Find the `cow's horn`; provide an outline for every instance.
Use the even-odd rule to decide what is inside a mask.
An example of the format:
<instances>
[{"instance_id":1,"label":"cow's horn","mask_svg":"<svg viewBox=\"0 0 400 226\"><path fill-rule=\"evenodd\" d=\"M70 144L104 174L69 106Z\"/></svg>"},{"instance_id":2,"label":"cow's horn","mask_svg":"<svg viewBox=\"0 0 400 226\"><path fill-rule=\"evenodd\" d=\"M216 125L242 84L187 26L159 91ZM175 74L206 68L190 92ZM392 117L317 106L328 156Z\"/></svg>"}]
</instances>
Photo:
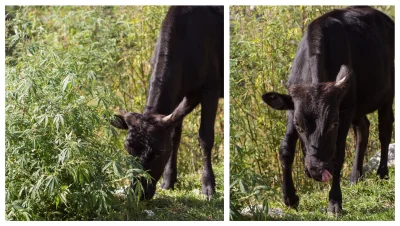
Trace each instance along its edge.
<instances>
[{"instance_id":1,"label":"cow's horn","mask_svg":"<svg viewBox=\"0 0 400 226\"><path fill-rule=\"evenodd\" d=\"M162 118L162 122L167 122L171 120L172 116L172 114L168 114L170 115L165 116Z\"/></svg>"},{"instance_id":2,"label":"cow's horn","mask_svg":"<svg viewBox=\"0 0 400 226\"><path fill-rule=\"evenodd\" d=\"M335 83L335 86L339 88L342 88L344 85L347 79L347 76L344 77Z\"/></svg>"}]
</instances>

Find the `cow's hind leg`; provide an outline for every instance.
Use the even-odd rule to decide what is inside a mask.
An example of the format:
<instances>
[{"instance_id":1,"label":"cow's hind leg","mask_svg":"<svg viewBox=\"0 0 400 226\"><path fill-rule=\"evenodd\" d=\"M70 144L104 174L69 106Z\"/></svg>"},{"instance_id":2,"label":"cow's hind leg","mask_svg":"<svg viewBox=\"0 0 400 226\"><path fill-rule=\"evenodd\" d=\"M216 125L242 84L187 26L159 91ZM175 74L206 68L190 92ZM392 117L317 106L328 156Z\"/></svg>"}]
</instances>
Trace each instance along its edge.
<instances>
[{"instance_id":1,"label":"cow's hind leg","mask_svg":"<svg viewBox=\"0 0 400 226\"><path fill-rule=\"evenodd\" d=\"M171 154L168 161L164 171L163 181L161 185L161 188L166 190L170 189L174 189L174 184L176 183L177 179L177 154L181 138L182 128L182 123L179 123L174 129L172 135L172 141L173 145Z\"/></svg>"},{"instance_id":2,"label":"cow's hind leg","mask_svg":"<svg viewBox=\"0 0 400 226\"><path fill-rule=\"evenodd\" d=\"M211 198L215 191L215 179L212 167L211 158L212 150L214 143L214 127L219 97L219 90L211 91L205 90L201 98L201 120L200 127L198 135L198 140L204 155L204 168L202 178L202 193Z\"/></svg>"},{"instance_id":3,"label":"cow's hind leg","mask_svg":"<svg viewBox=\"0 0 400 226\"><path fill-rule=\"evenodd\" d=\"M388 169L387 165L388 159L388 147L391 139L393 122L394 122L394 117L392 107L392 101L388 102L390 103L384 105L381 109L378 110L379 133L379 137L381 144L381 156L380 163L379 167L377 171L377 175L379 175L381 179L387 179L388 177Z\"/></svg>"},{"instance_id":4,"label":"cow's hind leg","mask_svg":"<svg viewBox=\"0 0 400 226\"><path fill-rule=\"evenodd\" d=\"M292 165L294 160L295 148L298 139L298 135L293 123L293 111L287 111L287 123L286 132L284 138L281 143L279 151L280 161L282 166L283 174L283 182L282 187L283 197L285 205L296 209L299 203L299 198L296 194L296 190L294 186L292 175Z\"/></svg>"},{"instance_id":5,"label":"cow's hind leg","mask_svg":"<svg viewBox=\"0 0 400 226\"><path fill-rule=\"evenodd\" d=\"M353 123L355 128L354 129L356 141L356 153L353 167L350 179L351 184L356 184L359 178L361 178L363 174L362 170L363 168L363 161L365 152L367 147L369 134L369 129L370 123L366 116L364 116L358 120L354 120Z\"/></svg>"}]
</instances>

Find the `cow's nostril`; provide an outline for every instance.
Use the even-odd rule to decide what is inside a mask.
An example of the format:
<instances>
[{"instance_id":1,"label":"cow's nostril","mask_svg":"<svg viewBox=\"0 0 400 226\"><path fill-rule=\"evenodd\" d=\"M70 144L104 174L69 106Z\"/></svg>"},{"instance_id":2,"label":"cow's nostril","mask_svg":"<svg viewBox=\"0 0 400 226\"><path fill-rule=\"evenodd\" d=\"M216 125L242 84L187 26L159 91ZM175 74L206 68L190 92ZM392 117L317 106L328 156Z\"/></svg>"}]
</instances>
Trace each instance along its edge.
<instances>
[{"instance_id":1,"label":"cow's nostril","mask_svg":"<svg viewBox=\"0 0 400 226\"><path fill-rule=\"evenodd\" d=\"M306 175L308 178L312 178L312 177L308 169L306 167L305 170L304 170Z\"/></svg>"},{"instance_id":2,"label":"cow's nostril","mask_svg":"<svg viewBox=\"0 0 400 226\"><path fill-rule=\"evenodd\" d=\"M331 180L332 179L332 175L330 174L328 170L324 169L324 171L322 173L322 180L323 182L327 182Z\"/></svg>"}]
</instances>

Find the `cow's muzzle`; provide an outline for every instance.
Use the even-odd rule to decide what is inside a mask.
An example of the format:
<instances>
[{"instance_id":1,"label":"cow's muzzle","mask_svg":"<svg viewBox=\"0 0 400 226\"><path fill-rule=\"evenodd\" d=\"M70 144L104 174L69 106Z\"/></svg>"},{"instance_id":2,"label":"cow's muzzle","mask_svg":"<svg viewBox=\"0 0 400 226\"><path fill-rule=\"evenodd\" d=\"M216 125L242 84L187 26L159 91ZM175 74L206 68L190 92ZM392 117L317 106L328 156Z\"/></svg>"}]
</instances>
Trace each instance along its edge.
<instances>
[{"instance_id":1,"label":"cow's muzzle","mask_svg":"<svg viewBox=\"0 0 400 226\"><path fill-rule=\"evenodd\" d=\"M156 181L150 180L148 183L146 179L142 179L141 181L140 179L140 183L143 189L141 193L140 200L145 201L143 200L148 200L152 199L155 194L156 188L155 183L156 185ZM131 188L134 189L138 189L136 185L137 182L132 182L131 184Z\"/></svg>"},{"instance_id":2,"label":"cow's muzzle","mask_svg":"<svg viewBox=\"0 0 400 226\"><path fill-rule=\"evenodd\" d=\"M306 162L305 167L305 172L308 177L320 182L329 182L333 178L332 174L333 170L333 166L332 163L326 163L314 158L312 162Z\"/></svg>"}]
</instances>

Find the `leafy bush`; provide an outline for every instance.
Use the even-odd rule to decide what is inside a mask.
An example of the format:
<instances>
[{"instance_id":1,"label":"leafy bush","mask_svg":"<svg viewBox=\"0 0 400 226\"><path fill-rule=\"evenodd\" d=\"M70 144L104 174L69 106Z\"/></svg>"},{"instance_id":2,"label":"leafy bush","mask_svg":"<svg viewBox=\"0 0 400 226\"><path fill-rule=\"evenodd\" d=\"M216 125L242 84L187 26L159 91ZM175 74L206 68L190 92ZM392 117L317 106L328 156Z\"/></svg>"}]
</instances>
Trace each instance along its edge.
<instances>
[{"instance_id":1,"label":"leafy bush","mask_svg":"<svg viewBox=\"0 0 400 226\"><path fill-rule=\"evenodd\" d=\"M286 93L287 91L282 84L287 80L298 45L309 23L319 16L337 7L329 6L270 6L266 7L258 6L253 9L247 6L232 6L230 10L230 113L230 179L231 219L242 219L240 212L244 207L264 204L268 201L281 200L281 168L279 160L279 147L286 128L286 115L284 111L276 111L266 106L260 96L267 91L272 91ZM313 182L304 176L303 156L297 152L293 168L293 177L296 188L300 193L316 189L321 189L327 185ZM371 123L371 132L366 155L366 159L380 149L380 144L377 131L377 113L368 116ZM342 170L345 181L349 177L354 157L355 144L351 135L347 139L346 160ZM394 18L394 6L376 7Z\"/></svg>"},{"instance_id":2,"label":"leafy bush","mask_svg":"<svg viewBox=\"0 0 400 226\"><path fill-rule=\"evenodd\" d=\"M6 22L6 220L55 220L136 219L140 206L138 198L141 191L139 186L136 194L128 186L131 181L150 177L142 169L135 159L128 155L123 146L126 132L114 130L107 121L119 108L140 113L145 104L151 68L149 63L162 21L169 7L8 7ZM187 119L184 133L193 133L183 139L182 151L179 161L184 172L193 172L194 166L191 154L186 154L188 147L198 147L197 139L193 138L198 125L198 112ZM216 161L223 156L222 149L223 135L216 138ZM201 152L196 148L194 153Z\"/></svg>"}]
</instances>

